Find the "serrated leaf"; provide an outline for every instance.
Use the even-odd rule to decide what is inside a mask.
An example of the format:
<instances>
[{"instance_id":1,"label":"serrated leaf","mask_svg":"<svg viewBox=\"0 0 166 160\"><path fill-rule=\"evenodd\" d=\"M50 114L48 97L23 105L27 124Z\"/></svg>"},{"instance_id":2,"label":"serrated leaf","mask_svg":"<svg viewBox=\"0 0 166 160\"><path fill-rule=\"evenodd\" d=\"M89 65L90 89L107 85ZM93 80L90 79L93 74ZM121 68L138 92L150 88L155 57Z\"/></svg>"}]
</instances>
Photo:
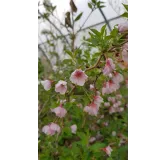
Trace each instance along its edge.
<instances>
[{"instance_id":1,"label":"serrated leaf","mask_svg":"<svg viewBox=\"0 0 166 160\"><path fill-rule=\"evenodd\" d=\"M75 19L75 21L78 21L81 17L83 13L82 11Z\"/></svg>"}]
</instances>

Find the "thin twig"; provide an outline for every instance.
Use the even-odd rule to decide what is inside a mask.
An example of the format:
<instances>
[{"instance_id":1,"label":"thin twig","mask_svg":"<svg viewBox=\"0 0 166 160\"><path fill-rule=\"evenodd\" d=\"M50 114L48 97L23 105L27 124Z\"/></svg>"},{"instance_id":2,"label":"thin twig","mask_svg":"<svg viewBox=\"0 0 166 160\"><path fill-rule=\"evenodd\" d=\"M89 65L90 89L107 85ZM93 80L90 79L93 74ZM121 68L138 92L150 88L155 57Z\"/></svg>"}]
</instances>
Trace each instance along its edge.
<instances>
[{"instance_id":1,"label":"thin twig","mask_svg":"<svg viewBox=\"0 0 166 160\"><path fill-rule=\"evenodd\" d=\"M70 45L68 40L67 39L65 35L63 35L63 34L59 28L51 21L50 20L50 19L46 17L45 19L59 32L62 36L62 38L63 36L68 45ZM40 16L43 16L41 12L39 10L38 12Z\"/></svg>"}]
</instances>

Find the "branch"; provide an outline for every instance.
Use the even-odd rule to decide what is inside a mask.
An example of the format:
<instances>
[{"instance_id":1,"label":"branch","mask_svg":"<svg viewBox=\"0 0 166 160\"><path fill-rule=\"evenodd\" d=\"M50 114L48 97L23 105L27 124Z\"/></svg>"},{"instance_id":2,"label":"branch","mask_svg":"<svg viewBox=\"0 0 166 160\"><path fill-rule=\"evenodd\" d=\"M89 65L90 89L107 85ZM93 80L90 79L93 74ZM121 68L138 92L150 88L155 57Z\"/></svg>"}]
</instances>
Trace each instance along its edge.
<instances>
[{"instance_id":1,"label":"branch","mask_svg":"<svg viewBox=\"0 0 166 160\"><path fill-rule=\"evenodd\" d=\"M101 55L100 56L98 60L95 65L91 67L86 69L85 72L86 72L95 68L99 65L100 61L103 56L103 54Z\"/></svg>"},{"instance_id":2,"label":"branch","mask_svg":"<svg viewBox=\"0 0 166 160\"><path fill-rule=\"evenodd\" d=\"M57 28L57 27L54 23L49 20L49 18L45 18L58 32L63 36L61 37L65 37L64 38L68 45L70 45L69 42L65 36L66 35L63 35L63 34L59 28ZM41 17L42 15L42 14L39 10L38 12Z\"/></svg>"}]
</instances>

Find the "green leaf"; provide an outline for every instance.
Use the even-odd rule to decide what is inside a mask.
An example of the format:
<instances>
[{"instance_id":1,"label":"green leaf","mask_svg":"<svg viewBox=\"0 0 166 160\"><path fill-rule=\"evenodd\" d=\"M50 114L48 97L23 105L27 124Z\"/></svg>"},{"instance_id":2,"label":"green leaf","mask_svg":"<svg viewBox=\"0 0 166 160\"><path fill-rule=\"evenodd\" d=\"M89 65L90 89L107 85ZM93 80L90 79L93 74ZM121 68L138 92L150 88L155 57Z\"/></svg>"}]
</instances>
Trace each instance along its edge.
<instances>
[{"instance_id":1,"label":"green leaf","mask_svg":"<svg viewBox=\"0 0 166 160\"><path fill-rule=\"evenodd\" d=\"M92 3L96 4L96 0L91 0L92 2Z\"/></svg>"},{"instance_id":2,"label":"green leaf","mask_svg":"<svg viewBox=\"0 0 166 160\"><path fill-rule=\"evenodd\" d=\"M78 21L81 17L83 13L82 11L75 19L75 21Z\"/></svg>"},{"instance_id":3,"label":"green leaf","mask_svg":"<svg viewBox=\"0 0 166 160\"><path fill-rule=\"evenodd\" d=\"M90 29L93 33L99 37L100 37L101 33L100 35L100 31L99 33L96 29Z\"/></svg>"},{"instance_id":4,"label":"green leaf","mask_svg":"<svg viewBox=\"0 0 166 160\"><path fill-rule=\"evenodd\" d=\"M91 147L90 145L90 150L94 152L100 152L102 147L103 149L106 145L103 143L97 143L93 144Z\"/></svg>"},{"instance_id":5,"label":"green leaf","mask_svg":"<svg viewBox=\"0 0 166 160\"><path fill-rule=\"evenodd\" d=\"M124 13L120 16L127 18L128 18L128 13L126 12Z\"/></svg>"},{"instance_id":6,"label":"green leaf","mask_svg":"<svg viewBox=\"0 0 166 160\"><path fill-rule=\"evenodd\" d=\"M102 25L101 32L102 37L103 36L106 28L106 23L103 27Z\"/></svg>"},{"instance_id":7,"label":"green leaf","mask_svg":"<svg viewBox=\"0 0 166 160\"><path fill-rule=\"evenodd\" d=\"M72 59L73 57L73 53L71 51L67 50L64 51L67 53Z\"/></svg>"},{"instance_id":8,"label":"green leaf","mask_svg":"<svg viewBox=\"0 0 166 160\"><path fill-rule=\"evenodd\" d=\"M98 7L100 8L104 8L106 6L102 5L100 6Z\"/></svg>"},{"instance_id":9,"label":"green leaf","mask_svg":"<svg viewBox=\"0 0 166 160\"><path fill-rule=\"evenodd\" d=\"M90 3L88 3L88 6L91 10L92 8L92 4Z\"/></svg>"},{"instance_id":10,"label":"green leaf","mask_svg":"<svg viewBox=\"0 0 166 160\"><path fill-rule=\"evenodd\" d=\"M122 3L122 4L127 11L128 11L128 5Z\"/></svg>"}]
</instances>

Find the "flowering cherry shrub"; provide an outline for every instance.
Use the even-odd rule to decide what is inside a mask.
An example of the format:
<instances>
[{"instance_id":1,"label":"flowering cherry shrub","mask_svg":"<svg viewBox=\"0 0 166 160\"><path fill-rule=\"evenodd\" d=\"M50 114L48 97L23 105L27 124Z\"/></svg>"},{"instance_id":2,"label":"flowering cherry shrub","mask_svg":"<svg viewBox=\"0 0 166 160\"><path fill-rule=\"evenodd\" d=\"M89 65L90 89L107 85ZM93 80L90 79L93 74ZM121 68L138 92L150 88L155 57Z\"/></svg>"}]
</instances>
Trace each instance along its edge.
<instances>
[{"instance_id":1,"label":"flowering cherry shrub","mask_svg":"<svg viewBox=\"0 0 166 160\"><path fill-rule=\"evenodd\" d=\"M39 159L42 160L127 160L128 142L128 26L126 22L115 26L111 33L107 33L106 25L103 26L100 31L93 29L89 31L90 38L84 40L86 45L85 49L77 49L74 51L66 50L70 58L62 60L55 73L50 77L39 81L39 133L38 137L39 151ZM42 71L41 63L39 66L39 80ZM97 52L93 50L94 47L97 51Z\"/></svg>"}]
</instances>

